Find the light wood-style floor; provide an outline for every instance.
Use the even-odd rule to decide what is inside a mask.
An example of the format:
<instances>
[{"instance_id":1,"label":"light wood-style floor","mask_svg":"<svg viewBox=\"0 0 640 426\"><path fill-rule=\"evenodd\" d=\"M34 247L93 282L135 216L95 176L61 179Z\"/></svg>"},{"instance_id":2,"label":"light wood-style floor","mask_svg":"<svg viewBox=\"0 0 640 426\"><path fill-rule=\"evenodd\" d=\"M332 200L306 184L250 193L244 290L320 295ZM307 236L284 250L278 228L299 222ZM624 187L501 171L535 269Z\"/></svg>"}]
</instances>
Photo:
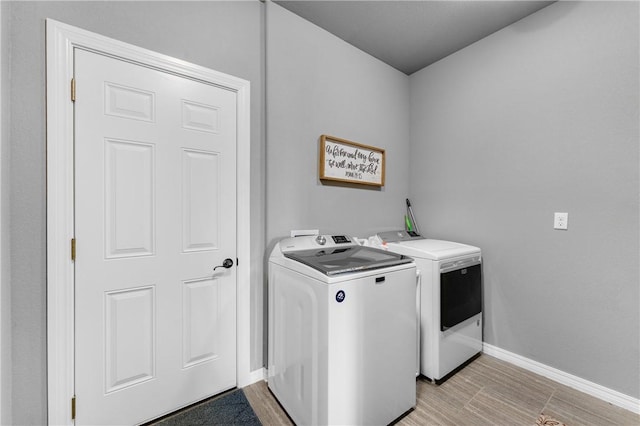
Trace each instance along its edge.
<instances>
[{"instance_id":1,"label":"light wood-style floor","mask_svg":"<svg viewBox=\"0 0 640 426\"><path fill-rule=\"evenodd\" d=\"M421 379L417 380L417 407L396 424L401 426L428 425L484 425L504 425L535 426L538 416L542 413L570 426L588 425L601 426L609 425L630 426L640 425L640 416L628 411L513 365L484 354L439 386ZM269 390L265 382L261 381L243 389L254 411L265 426L293 424Z\"/></svg>"}]
</instances>

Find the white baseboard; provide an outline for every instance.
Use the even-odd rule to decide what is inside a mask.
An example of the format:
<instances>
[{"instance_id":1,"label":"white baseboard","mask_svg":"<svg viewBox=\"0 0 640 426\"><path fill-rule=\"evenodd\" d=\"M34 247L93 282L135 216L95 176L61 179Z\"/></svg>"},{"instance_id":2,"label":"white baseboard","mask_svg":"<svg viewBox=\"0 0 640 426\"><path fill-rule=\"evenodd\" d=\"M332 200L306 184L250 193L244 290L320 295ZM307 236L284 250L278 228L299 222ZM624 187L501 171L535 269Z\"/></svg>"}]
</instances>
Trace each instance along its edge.
<instances>
[{"instance_id":1,"label":"white baseboard","mask_svg":"<svg viewBox=\"0 0 640 426\"><path fill-rule=\"evenodd\" d=\"M547 378L615 405L638 414L640 414L640 400L589 381L554 368L486 343L483 343L483 353L510 363Z\"/></svg>"},{"instance_id":2,"label":"white baseboard","mask_svg":"<svg viewBox=\"0 0 640 426\"><path fill-rule=\"evenodd\" d=\"M264 368L260 368L258 369L253 371L249 373L248 381L240 386L238 387L243 387L248 386L257 382L265 380L266 376L266 369Z\"/></svg>"}]
</instances>

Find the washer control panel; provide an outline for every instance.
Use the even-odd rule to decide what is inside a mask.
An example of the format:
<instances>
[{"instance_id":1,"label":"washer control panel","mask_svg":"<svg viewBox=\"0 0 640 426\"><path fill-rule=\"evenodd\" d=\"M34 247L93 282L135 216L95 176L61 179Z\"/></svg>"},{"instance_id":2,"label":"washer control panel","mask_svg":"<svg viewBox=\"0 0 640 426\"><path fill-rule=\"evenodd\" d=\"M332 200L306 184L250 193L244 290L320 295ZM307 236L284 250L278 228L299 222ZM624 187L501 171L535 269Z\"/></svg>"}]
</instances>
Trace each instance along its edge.
<instances>
[{"instance_id":1,"label":"washer control panel","mask_svg":"<svg viewBox=\"0 0 640 426\"><path fill-rule=\"evenodd\" d=\"M280 242L280 247L283 252L298 250L314 249L320 246L324 248L351 246L356 246L360 245L356 240L349 236L345 235L319 235L315 236L302 236L287 238Z\"/></svg>"},{"instance_id":2,"label":"washer control panel","mask_svg":"<svg viewBox=\"0 0 640 426\"><path fill-rule=\"evenodd\" d=\"M350 243L351 241L347 236L341 235L335 235L337 236L332 236L334 243L339 244L343 244Z\"/></svg>"}]
</instances>

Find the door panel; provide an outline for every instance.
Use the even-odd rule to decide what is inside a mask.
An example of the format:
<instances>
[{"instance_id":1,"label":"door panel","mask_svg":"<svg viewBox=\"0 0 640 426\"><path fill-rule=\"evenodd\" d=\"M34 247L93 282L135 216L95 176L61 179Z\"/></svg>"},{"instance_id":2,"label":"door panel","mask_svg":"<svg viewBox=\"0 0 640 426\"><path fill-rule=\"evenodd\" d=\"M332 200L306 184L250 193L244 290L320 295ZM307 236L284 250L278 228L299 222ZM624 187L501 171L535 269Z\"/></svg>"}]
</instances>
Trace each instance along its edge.
<instances>
[{"instance_id":1,"label":"door panel","mask_svg":"<svg viewBox=\"0 0 640 426\"><path fill-rule=\"evenodd\" d=\"M228 90L139 65L77 49L75 55L76 100L75 105L75 220L77 247L75 295L77 424L131 424L144 422L230 388L236 385L236 268L212 270L226 258L236 258L236 94Z\"/></svg>"},{"instance_id":2,"label":"door panel","mask_svg":"<svg viewBox=\"0 0 640 426\"><path fill-rule=\"evenodd\" d=\"M105 204L106 258L134 257L154 254L155 219L155 189L156 185L154 173L156 168L155 159L155 146L140 142L105 139L105 176L104 180L105 194Z\"/></svg>"},{"instance_id":3,"label":"door panel","mask_svg":"<svg viewBox=\"0 0 640 426\"><path fill-rule=\"evenodd\" d=\"M105 300L105 394L129 387L153 378L155 374L155 287L147 287L105 293Z\"/></svg>"},{"instance_id":4,"label":"door panel","mask_svg":"<svg viewBox=\"0 0 640 426\"><path fill-rule=\"evenodd\" d=\"M198 251L215 249L218 245L218 231L217 227L219 214L218 195L218 186L220 182L219 173L219 157L217 153L212 153L183 150L183 175L182 179L183 191L183 251Z\"/></svg>"},{"instance_id":5,"label":"door panel","mask_svg":"<svg viewBox=\"0 0 640 426\"><path fill-rule=\"evenodd\" d=\"M219 283L214 279L201 279L183 283L183 349L183 367L190 367L213 359L219 356L220 345L218 328L224 326L221 322L219 300Z\"/></svg>"}]
</instances>

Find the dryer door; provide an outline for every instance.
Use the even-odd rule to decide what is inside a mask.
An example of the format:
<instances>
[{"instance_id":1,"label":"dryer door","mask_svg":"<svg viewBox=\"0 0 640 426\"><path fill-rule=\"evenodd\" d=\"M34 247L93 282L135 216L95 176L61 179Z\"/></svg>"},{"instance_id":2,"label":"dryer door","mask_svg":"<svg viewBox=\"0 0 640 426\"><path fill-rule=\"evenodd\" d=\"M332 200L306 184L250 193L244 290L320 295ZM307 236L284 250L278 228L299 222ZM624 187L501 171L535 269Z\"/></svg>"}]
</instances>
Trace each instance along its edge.
<instances>
[{"instance_id":1,"label":"dryer door","mask_svg":"<svg viewBox=\"0 0 640 426\"><path fill-rule=\"evenodd\" d=\"M441 311L441 331L444 331L481 312L482 308L481 264L477 263L470 266L463 266L458 269L446 271L441 271L441 290L440 295Z\"/></svg>"}]
</instances>

